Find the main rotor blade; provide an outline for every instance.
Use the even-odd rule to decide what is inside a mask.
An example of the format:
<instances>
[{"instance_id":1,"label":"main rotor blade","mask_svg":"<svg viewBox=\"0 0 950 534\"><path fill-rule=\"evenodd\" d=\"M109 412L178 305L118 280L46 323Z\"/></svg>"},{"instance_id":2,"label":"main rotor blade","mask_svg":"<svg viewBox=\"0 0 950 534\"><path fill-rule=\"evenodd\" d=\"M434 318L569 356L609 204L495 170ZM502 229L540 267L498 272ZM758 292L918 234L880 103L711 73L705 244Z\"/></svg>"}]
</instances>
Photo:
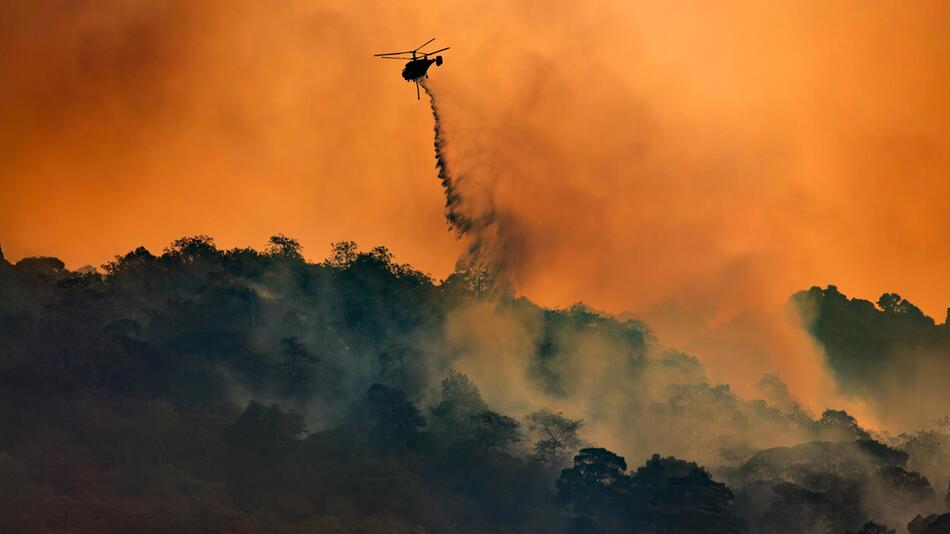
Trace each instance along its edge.
<instances>
[{"instance_id":1,"label":"main rotor blade","mask_svg":"<svg viewBox=\"0 0 950 534\"><path fill-rule=\"evenodd\" d=\"M405 61L410 61L413 59L411 58L391 57L385 56L383 57L378 57L381 59L391 59Z\"/></svg>"},{"instance_id":2,"label":"main rotor blade","mask_svg":"<svg viewBox=\"0 0 950 534\"><path fill-rule=\"evenodd\" d=\"M430 55L444 51L450 49L450 47L446 47L444 48L429 52L424 52L424 55Z\"/></svg>"},{"instance_id":3,"label":"main rotor blade","mask_svg":"<svg viewBox=\"0 0 950 534\"><path fill-rule=\"evenodd\" d=\"M421 45L412 51L417 51L430 43L436 39L437 38L432 38Z\"/></svg>"},{"instance_id":4,"label":"main rotor blade","mask_svg":"<svg viewBox=\"0 0 950 534\"><path fill-rule=\"evenodd\" d=\"M375 57L391 55L404 54L411 54L416 51L415 50L411 50L409 51L386 53L374 54Z\"/></svg>"}]
</instances>

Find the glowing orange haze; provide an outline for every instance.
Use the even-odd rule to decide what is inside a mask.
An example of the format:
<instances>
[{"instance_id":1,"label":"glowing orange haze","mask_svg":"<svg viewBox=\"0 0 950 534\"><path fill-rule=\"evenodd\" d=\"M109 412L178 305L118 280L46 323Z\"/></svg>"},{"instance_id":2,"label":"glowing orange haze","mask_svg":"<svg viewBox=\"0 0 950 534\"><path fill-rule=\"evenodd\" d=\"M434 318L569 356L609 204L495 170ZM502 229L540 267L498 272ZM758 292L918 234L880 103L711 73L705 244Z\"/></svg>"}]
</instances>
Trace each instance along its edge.
<instances>
[{"instance_id":1,"label":"glowing orange haze","mask_svg":"<svg viewBox=\"0 0 950 534\"><path fill-rule=\"evenodd\" d=\"M435 35L449 50L444 67L433 69L431 83L441 100L451 156L467 174L464 191L475 205L487 199L517 222L520 249L514 271L518 290L543 304L562 305L581 300L601 309L643 313L666 339L694 349L706 343L745 354L741 359L708 357L714 375L738 364L757 379L759 353L787 334L751 311L780 305L791 292L816 284L836 283L848 294L874 299L883 291L898 291L941 321L950 299L950 64L950 4L943 2L691 2L393 2L109 1L90 3L45 0L0 4L0 148L0 241L8 258L57 254L73 267L100 263L141 244L157 252L175 237L208 233L222 246L260 246L278 231L301 239L311 260L322 259L330 242L351 238L366 246L386 244L403 260L439 277L448 274L464 245L444 229L442 193L433 170L431 116L399 76L400 63L371 59L371 53L411 47ZM808 377L790 381L801 392Z\"/></svg>"}]
</instances>

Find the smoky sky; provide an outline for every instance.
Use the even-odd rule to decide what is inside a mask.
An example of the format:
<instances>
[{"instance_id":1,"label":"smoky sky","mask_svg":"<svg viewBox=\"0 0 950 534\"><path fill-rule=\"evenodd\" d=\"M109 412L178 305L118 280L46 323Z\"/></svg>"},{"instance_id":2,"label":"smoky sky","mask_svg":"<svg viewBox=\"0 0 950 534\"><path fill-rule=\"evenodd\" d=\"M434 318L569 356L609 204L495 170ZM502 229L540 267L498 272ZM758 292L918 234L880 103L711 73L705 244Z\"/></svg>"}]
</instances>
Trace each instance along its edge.
<instances>
[{"instance_id":1,"label":"smoky sky","mask_svg":"<svg viewBox=\"0 0 950 534\"><path fill-rule=\"evenodd\" d=\"M43 0L0 5L0 190L0 241L8 258L55 253L74 267L100 263L139 244L158 249L182 234L210 233L223 246L261 245L275 231L300 238L310 259L321 259L329 242L350 238L368 246L383 244L437 278L445 276L469 244L446 229L442 191L432 160L432 116L399 75L399 63L372 59L374 52L408 48L435 36L448 50L444 66L432 68L429 84L438 95L448 160L471 215L492 211L491 243L515 289L547 306L584 301L600 309L643 315L665 341L697 352L714 376L755 385L763 372L778 370L798 396L834 388L820 379L821 355L786 319L781 305L792 292L814 284L837 283L844 292L873 299L883 291L897 291L939 319L950 299L948 143L950 66L947 4L888 2L796 2L781 6L752 2L406 2L159 2Z\"/></svg>"}]
</instances>

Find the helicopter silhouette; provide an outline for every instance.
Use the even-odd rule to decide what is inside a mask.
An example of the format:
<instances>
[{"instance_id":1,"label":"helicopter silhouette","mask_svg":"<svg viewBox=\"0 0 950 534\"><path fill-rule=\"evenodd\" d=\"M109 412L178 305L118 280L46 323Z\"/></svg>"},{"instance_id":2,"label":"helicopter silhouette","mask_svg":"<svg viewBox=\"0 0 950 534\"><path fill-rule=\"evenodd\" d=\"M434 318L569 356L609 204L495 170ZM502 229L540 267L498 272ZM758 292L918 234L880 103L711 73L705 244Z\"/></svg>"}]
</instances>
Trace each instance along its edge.
<instances>
[{"instance_id":1,"label":"helicopter silhouette","mask_svg":"<svg viewBox=\"0 0 950 534\"><path fill-rule=\"evenodd\" d=\"M450 49L447 47L428 52L420 51L436 39L433 38L414 49L409 51L375 54L374 57L378 57L382 59L394 59L407 61L402 71L402 77L407 81L411 81L416 84L417 100L421 98L419 89L419 85L422 79L428 77L427 71L433 63L439 67L444 63L441 54L430 60L429 56Z\"/></svg>"}]
</instances>

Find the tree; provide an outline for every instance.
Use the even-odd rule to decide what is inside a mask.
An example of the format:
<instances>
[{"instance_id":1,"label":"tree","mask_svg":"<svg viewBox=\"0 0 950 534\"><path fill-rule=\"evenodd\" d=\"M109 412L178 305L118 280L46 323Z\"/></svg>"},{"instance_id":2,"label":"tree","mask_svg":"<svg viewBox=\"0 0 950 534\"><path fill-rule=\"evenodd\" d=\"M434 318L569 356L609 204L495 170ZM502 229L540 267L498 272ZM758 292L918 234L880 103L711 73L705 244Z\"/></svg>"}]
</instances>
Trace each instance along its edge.
<instances>
[{"instance_id":1,"label":"tree","mask_svg":"<svg viewBox=\"0 0 950 534\"><path fill-rule=\"evenodd\" d=\"M460 260L456 263L454 272L447 278L444 284L445 288L452 290L460 290L477 298L486 298L495 292L496 284L494 279L487 265L483 263L472 261L464 261Z\"/></svg>"},{"instance_id":2,"label":"tree","mask_svg":"<svg viewBox=\"0 0 950 534\"><path fill-rule=\"evenodd\" d=\"M639 526L638 530L653 532L690 532L735 533L744 531L744 523L734 515L734 493L724 484L714 481L707 471L694 462L654 455L630 477L631 487L626 507L629 522Z\"/></svg>"},{"instance_id":3,"label":"tree","mask_svg":"<svg viewBox=\"0 0 950 534\"><path fill-rule=\"evenodd\" d=\"M896 534L896 530L888 528L886 525L872 521L865 522L860 529L856 531L848 531L848 534Z\"/></svg>"},{"instance_id":4,"label":"tree","mask_svg":"<svg viewBox=\"0 0 950 534\"><path fill-rule=\"evenodd\" d=\"M917 318L924 318L923 312L916 306L896 293L884 293L879 299L877 303L881 310L888 314L905 315Z\"/></svg>"},{"instance_id":5,"label":"tree","mask_svg":"<svg viewBox=\"0 0 950 534\"><path fill-rule=\"evenodd\" d=\"M456 437L469 436L472 431L472 417L488 410L488 406L482 398L476 385L465 375L451 369L443 380L441 385L442 389L441 400L438 405L431 409L431 414L438 425L445 433Z\"/></svg>"},{"instance_id":6,"label":"tree","mask_svg":"<svg viewBox=\"0 0 950 534\"><path fill-rule=\"evenodd\" d=\"M224 437L225 441L240 450L248 452L259 461L275 459L285 449L295 442L305 429L302 416L294 411L284 411L277 405L266 406L255 401L251 401L237 420L224 431Z\"/></svg>"},{"instance_id":7,"label":"tree","mask_svg":"<svg viewBox=\"0 0 950 534\"><path fill-rule=\"evenodd\" d=\"M303 261L303 257L301 252L302 248L301 244L295 239L279 234L269 237L269 243L265 251L270 256L282 258L297 261Z\"/></svg>"},{"instance_id":8,"label":"tree","mask_svg":"<svg viewBox=\"0 0 950 534\"><path fill-rule=\"evenodd\" d=\"M478 414L471 416L473 427L473 436L475 444L480 448L487 451L503 450L520 441L519 423L512 417L502 415L490 410L485 410Z\"/></svg>"},{"instance_id":9,"label":"tree","mask_svg":"<svg viewBox=\"0 0 950 534\"><path fill-rule=\"evenodd\" d=\"M401 448L413 445L413 441L420 429L426 425L426 421L416 407L407 399L402 391L378 383L372 385L368 390L363 405L363 410L369 429L370 434L376 445L388 448Z\"/></svg>"},{"instance_id":10,"label":"tree","mask_svg":"<svg viewBox=\"0 0 950 534\"><path fill-rule=\"evenodd\" d=\"M353 264L359 254L357 244L353 241L344 241L331 244L331 256L324 262L328 266L337 269L345 269Z\"/></svg>"},{"instance_id":11,"label":"tree","mask_svg":"<svg viewBox=\"0 0 950 534\"><path fill-rule=\"evenodd\" d=\"M315 377L315 365L320 362L320 358L310 353L299 341L297 337L288 337L281 339L282 352L285 357L284 361L271 367L280 372L283 376L284 391L299 405L305 404L312 394Z\"/></svg>"},{"instance_id":12,"label":"tree","mask_svg":"<svg viewBox=\"0 0 950 534\"><path fill-rule=\"evenodd\" d=\"M587 516L593 520L611 522L620 521L623 496L628 487L628 478L625 473L627 465L624 458L604 448L583 448L574 458L573 468L564 469L556 482L559 498L567 503L577 515Z\"/></svg>"},{"instance_id":13,"label":"tree","mask_svg":"<svg viewBox=\"0 0 950 534\"><path fill-rule=\"evenodd\" d=\"M577 433L583 424L583 420L574 420L566 418L560 413L555 413L543 409L529 414L527 418L529 430L540 436L534 447L535 456L543 463L552 467L559 467L566 463L572 453L580 447L581 441Z\"/></svg>"},{"instance_id":14,"label":"tree","mask_svg":"<svg viewBox=\"0 0 950 534\"><path fill-rule=\"evenodd\" d=\"M587 484L603 486L613 485L624 477L627 466L624 458L604 448L583 448L574 458L574 468L563 470L561 478L572 478Z\"/></svg>"},{"instance_id":15,"label":"tree","mask_svg":"<svg viewBox=\"0 0 950 534\"><path fill-rule=\"evenodd\" d=\"M153 262L156 258L145 248L141 246L123 256L115 256L114 260L105 264L102 266L107 275L114 276L125 271L136 269L140 269L144 266Z\"/></svg>"},{"instance_id":16,"label":"tree","mask_svg":"<svg viewBox=\"0 0 950 534\"><path fill-rule=\"evenodd\" d=\"M504 450L521 440L520 425L515 419L491 411L481 396L477 387L463 374L456 371L450 371L442 382L442 400L431 411L437 429L450 440L467 442L484 451Z\"/></svg>"},{"instance_id":17,"label":"tree","mask_svg":"<svg viewBox=\"0 0 950 534\"><path fill-rule=\"evenodd\" d=\"M859 439L866 440L870 439L870 434L859 425L856 419L844 410L838 410L828 409L823 412L821 419L817 423L819 431L823 434L823 438L827 440L848 441Z\"/></svg>"},{"instance_id":18,"label":"tree","mask_svg":"<svg viewBox=\"0 0 950 534\"><path fill-rule=\"evenodd\" d=\"M908 530L911 534L944 534L950 531L950 513L944 513L939 515L934 514L924 517L918 514L907 526Z\"/></svg>"},{"instance_id":19,"label":"tree","mask_svg":"<svg viewBox=\"0 0 950 534\"><path fill-rule=\"evenodd\" d=\"M213 238L206 235L196 235L177 239L168 247L164 250L164 254L172 257L176 257L188 261L200 257L217 255L218 251L214 244Z\"/></svg>"}]
</instances>

